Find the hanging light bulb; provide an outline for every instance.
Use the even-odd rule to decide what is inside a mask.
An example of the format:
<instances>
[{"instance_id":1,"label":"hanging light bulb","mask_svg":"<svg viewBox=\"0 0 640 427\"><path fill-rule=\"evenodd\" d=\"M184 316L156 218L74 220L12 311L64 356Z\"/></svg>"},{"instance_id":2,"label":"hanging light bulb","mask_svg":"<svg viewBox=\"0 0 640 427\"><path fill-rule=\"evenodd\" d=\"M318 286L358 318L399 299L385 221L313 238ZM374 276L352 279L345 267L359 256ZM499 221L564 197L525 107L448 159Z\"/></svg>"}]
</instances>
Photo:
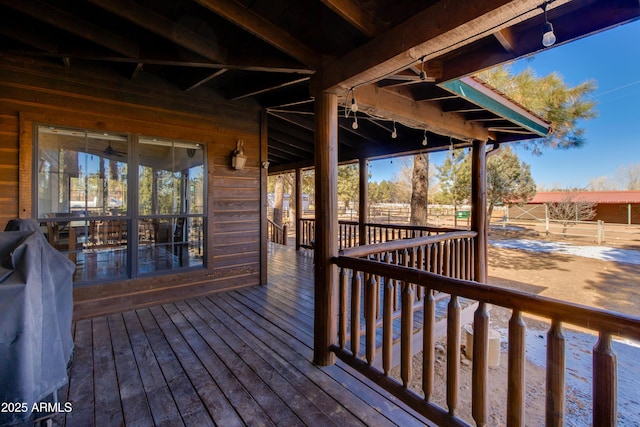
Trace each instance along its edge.
<instances>
[{"instance_id":1,"label":"hanging light bulb","mask_svg":"<svg viewBox=\"0 0 640 427\"><path fill-rule=\"evenodd\" d=\"M352 129L358 129L358 125L357 116L354 115L354 122L352 124Z\"/></svg>"},{"instance_id":2,"label":"hanging light bulb","mask_svg":"<svg viewBox=\"0 0 640 427\"><path fill-rule=\"evenodd\" d=\"M545 23L544 23L542 31L543 34L542 39L542 43L544 47L549 47L556 43L556 37L554 33L553 25L548 21L547 16L547 3L544 3L542 7L544 12Z\"/></svg>"},{"instance_id":3,"label":"hanging light bulb","mask_svg":"<svg viewBox=\"0 0 640 427\"><path fill-rule=\"evenodd\" d=\"M391 135L392 139L396 139L397 138L397 134L395 120L393 123L393 129Z\"/></svg>"},{"instance_id":4,"label":"hanging light bulb","mask_svg":"<svg viewBox=\"0 0 640 427\"><path fill-rule=\"evenodd\" d=\"M425 58L424 55L421 59L421 71L419 75L420 80L426 80L427 76L427 75L424 69L424 62Z\"/></svg>"},{"instance_id":5,"label":"hanging light bulb","mask_svg":"<svg viewBox=\"0 0 640 427\"><path fill-rule=\"evenodd\" d=\"M427 146L428 142L427 138L426 129L424 131L424 137L422 143L423 146Z\"/></svg>"},{"instance_id":6,"label":"hanging light bulb","mask_svg":"<svg viewBox=\"0 0 640 427\"><path fill-rule=\"evenodd\" d=\"M355 113L356 112L358 111L358 107L357 102L355 98L355 94L352 88L351 91L352 97L351 104L351 108L350 106L351 111Z\"/></svg>"},{"instance_id":7,"label":"hanging light bulb","mask_svg":"<svg viewBox=\"0 0 640 427\"><path fill-rule=\"evenodd\" d=\"M454 147L451 135L450 137L450 145L449 150L451 157L454 157L455 155L454 151Z\"/></svg>"}]
</instances>

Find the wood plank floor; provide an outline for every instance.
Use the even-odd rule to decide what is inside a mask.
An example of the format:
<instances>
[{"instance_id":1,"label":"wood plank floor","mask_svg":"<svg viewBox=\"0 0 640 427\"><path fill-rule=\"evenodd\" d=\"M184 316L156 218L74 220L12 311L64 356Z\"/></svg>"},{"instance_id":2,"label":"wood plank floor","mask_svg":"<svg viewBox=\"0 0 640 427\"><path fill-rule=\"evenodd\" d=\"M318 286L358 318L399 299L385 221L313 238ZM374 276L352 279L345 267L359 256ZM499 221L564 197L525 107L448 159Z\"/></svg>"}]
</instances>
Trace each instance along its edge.
<instances>
[{"instance_id":1,"label":"wood plank floor","mask_svg":"<svg viewBox=\"0 0 640 427\"><path fill-rule=\"evenodd\" d=\"M424 425L426 421L341 362L331 367L318 367L312 364L313 326L313 258L289 247L275 246L269 249L269 286L250 288L77 322L74 326L75 354L68 386L59 393L59 401L72 403L72 412L54 416L54 426L209 426L259 426L334 425L353 426Z\"/></svg>"}]
</instances>

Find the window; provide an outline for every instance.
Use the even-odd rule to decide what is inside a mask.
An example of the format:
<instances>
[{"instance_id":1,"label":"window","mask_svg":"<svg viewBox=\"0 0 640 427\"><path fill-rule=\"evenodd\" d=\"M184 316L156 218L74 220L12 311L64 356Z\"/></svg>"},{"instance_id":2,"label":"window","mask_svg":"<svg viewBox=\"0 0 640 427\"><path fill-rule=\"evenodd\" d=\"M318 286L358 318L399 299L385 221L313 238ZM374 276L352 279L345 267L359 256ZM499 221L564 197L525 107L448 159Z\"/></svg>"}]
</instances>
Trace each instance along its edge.
<instances>
[{"instance_id":1,"label":"window","mask_svg":"<svg viewBox=\"0 0 640 427\"><path fill-rule=\"evenodd\" d=\"M102 133L38 125L36 150L37 172L37 197L34 208L50 243L76 263L75 282L85 283L128 278L163 271L204 266L205 234L205 181L204 148L201 144L139 136L121 133Z\"/></svg>"}]
</instances>

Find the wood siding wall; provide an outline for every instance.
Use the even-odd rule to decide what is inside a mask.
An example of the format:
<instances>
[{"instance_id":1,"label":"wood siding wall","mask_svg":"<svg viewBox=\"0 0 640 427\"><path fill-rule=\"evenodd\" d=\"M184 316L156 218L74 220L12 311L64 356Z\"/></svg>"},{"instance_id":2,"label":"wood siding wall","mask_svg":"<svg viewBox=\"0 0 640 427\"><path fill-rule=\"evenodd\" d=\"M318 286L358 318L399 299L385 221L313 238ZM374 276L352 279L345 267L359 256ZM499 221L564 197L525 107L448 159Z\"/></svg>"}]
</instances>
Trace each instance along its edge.
<instances>
[{"instance_id":1,"label":"wood siding wall","mask_svg":"<svg viewBox=\"0 0 640 427\"><path fill-rule=\"evenodd\" d=\"M208 156L208 170L207 269L79 287L74 290L75 318L83 318L233 288L257 284L267 279L261 276L261 184L264 171L260 166L266 151L260 123L260 109L255 105L231 103L216 98L204 89L198 94L186 93L143 75L135 80L72 66L68 68L51 63L4 57L0 69L0 226L2 230L10 218L31 217L31 147L33 124L40 123L96 130L115 131L206 143ZM248 161L244 171L232 170L230 157L238 139L243 139Z\"/></svg>"}]
</instances>

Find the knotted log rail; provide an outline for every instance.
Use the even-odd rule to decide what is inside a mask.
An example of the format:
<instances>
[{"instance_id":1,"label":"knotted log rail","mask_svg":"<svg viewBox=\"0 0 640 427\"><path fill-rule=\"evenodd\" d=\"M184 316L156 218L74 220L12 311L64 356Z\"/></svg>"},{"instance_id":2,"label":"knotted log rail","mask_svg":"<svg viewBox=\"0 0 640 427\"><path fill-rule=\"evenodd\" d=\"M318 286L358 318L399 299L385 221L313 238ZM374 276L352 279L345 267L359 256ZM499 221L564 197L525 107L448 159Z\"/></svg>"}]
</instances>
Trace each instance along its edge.
<instances>
[{"instance_id":1,"label":"knotted log rail","mask_svg":"<svg viewBox=\"0 0 640 427\"><path fill-rule=\"evenodd\" d=\"M473 232L456 232L443 235L396 241L344 250L333 261L339 268L338 337L332 349L336 355L438 425L447 426L469 425L456 416L458 405L460 346L460 297L480 302L474 316L474 346L472 378L472 415L478 426L485 426L488 422L487 364L489 316L487 310L488 303L512 310L512 316L509 325L507 426L524 426L525 386L525 325L522 317L525 312L551 320L551 326L547 336L547 379L546 426L559 426L563 424L565 405L565 339L563 335L563 324L570 324L596 332L600 338L593 350L593 426L616 425L617 411L616 403L617 387L616 357L611 345L613 335L640 341L640 318L615 313L471 281L473 260L472 247ZM435 343L433 329L435 321L435 291L449 294L447 329L447 350L446 409L431 401L434 384ZM423 398L409 389L413 374L412 357L415 301L421 298L424 304L423 359ZM401 342L400 373L402 383L391 377L393 321L400 310L400 338ZM360 351L361 318L364 318L364 351ZM381 372L372 365L380 352L383 360ZM381 349L376 346L376 337L381 327L382 335ZM400 301L396 296L399 287Z\"/></svg>"},{"instance_id":2,"label":"knotted log rail","mask_svg":"<svg viewBox=\"0 0 640 427\"><path fill-rule=\"evenodd\" d=\"M270 242L286 245L287 243L287 225L280 226L276 224L271 220L267 219L267 237Z\"/></svg>"}]
</instances>

